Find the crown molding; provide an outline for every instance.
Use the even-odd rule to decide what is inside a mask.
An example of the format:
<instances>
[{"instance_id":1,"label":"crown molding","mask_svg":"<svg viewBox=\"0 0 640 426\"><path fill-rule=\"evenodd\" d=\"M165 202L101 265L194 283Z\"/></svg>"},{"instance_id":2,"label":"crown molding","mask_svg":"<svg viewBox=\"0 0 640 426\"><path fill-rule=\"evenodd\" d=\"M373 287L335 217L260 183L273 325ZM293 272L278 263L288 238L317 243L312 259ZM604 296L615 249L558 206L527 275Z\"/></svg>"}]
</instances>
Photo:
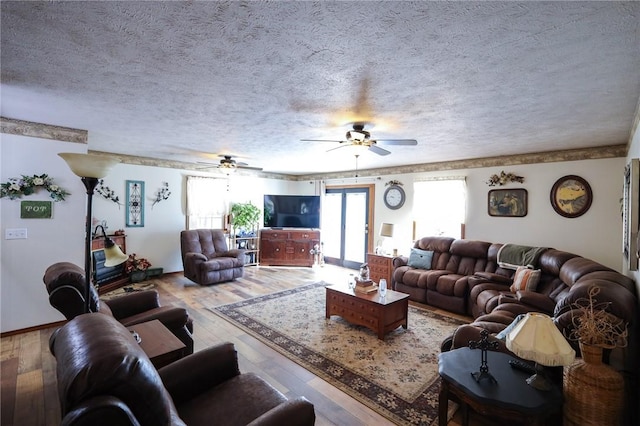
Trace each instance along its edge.
<instances>
[{"instance_id":1,"label":"crown molding","mask_svg":"<svg viewBox=\"0 0 640 426\"><path fill-rule=\"evenodd\" d=\"M88 142L88 132L84 130L51 125L0 117L0 131L1 133L46 139L85 144Z\"/></svg>"}]
</instances>

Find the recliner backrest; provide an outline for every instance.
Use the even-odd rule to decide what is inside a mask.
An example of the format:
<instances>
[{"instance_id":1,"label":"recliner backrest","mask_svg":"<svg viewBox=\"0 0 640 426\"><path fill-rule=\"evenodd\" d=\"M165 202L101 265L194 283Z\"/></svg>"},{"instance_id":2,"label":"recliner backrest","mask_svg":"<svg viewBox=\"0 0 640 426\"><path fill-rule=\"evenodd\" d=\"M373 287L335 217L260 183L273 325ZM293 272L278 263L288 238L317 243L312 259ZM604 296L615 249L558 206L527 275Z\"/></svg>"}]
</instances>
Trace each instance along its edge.
<instances>
[{"instance_id":1,"label":"recliner backrest","mask_svg":"<svg viewBox=\"0 0 640 426\"><path fill-rule=\"evenodd\" d=\"M178 416L173 402L153 364L125 327L112 317L101 314L83 314L68 323L52 336L51 349L56 359L58 390L63 418L68 416L76 419L79 424L89 424L81 419L98 411L103 417L103 424L107 424L109 418L124 418L130 410L138 424L147 426L182 424Z\"/></svg>"},{"instance_id":2,"label":"recliner backrest","mask_svg":"<svg viewBox=\"0 0 640 426\"><path fill-rule=\"evenodd\" d=\"M221 229L197 229L195 230L185 230L181 231L181 250L183 263L186 253L201 253L209 259L215 257L216 253L223 253L228 251L227 238L223 230Z\"/></svg>"},{"instance_id":3,"label":"recliner backrest","mask_svg":"<svg viewBox=\"0 0 640 426\"><path fill-rule=\"evenodd\" d=\"M64 315L66 319L70 320L81 314L85 313L85 271L81 267L69 262L58 262L48 267L43 278L43 281L49 294L49 298L50 304ZM98 294L94 287L90 285L89 294L91 312L98 312L100 308L100 303Z\"/></svg>"}]
</instances>

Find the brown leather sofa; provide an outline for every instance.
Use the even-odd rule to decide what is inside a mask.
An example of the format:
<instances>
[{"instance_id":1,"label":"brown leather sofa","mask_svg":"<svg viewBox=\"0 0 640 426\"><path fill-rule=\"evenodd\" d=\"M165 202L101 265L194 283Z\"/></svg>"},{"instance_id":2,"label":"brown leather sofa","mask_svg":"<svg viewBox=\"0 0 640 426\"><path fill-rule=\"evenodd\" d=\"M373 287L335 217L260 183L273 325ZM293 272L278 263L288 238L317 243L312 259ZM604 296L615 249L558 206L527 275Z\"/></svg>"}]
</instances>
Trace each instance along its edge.
<instances>
[{"instance_id":1,"label":"brown leather sofa","mask_svg":"<svg viewBox=\"0 0 640 426\"><path fill-rule=\"evenodd\" d=\"M303 397L288 400L284 395L253 373L240 374L236 350L232 343L224 343L195 353L157 370L126 328L112 317L101 314L84 314L76 317L53 334L50 341L50 348L56 359L57 380L63 425L135 425L146 426L169 425L282 425L303 426L315 424L314 406Z\"/></svg>"},{"instance_id":2,"label":"brown leather sofa","mask_svg":"<svg viewBox=\"0 0 640 426\"><path fill-rule=\"evenodd\" d=\"M553 317L560 330L569 335L572 325L572 318L576 313L575 302L588 297L589 289L595 285L601 289L596 301L607 303L607 311L629 323L630 331L636 328L638 320L635 285L632 279L596 262L574 254L550 248L541 251L533 268L541 270L540 280L535 291L510 291L515 271L498 266L498 253L503 244L438 237L426 237L416 241L413 247L434 252L430 270L408 267L408 257L394 257L393 285L395 290L410 294L410 299L456 313L472 316L475 320L471 325L462 327L450 338L443 342L443 349L467 346L470 339L478 340L479 332L483 328L494 334L498 333L508 326L519 314L533 311L545 313Z\"/></svg>"},{"instance_id":3,"label":"brown leather sofa","mask_svg":"<svg viewBox=\"0 0 640 426\"><path fill-rule=\"evenodd\" d=\"M245 251L240 249L228 249L227 238L222 229L199 229L181 231L180 237L184 276L192 281L201 285L209 285L232 280L243 276L245 260Z\"/></svg>"},{"instance_id":4,"label":"brown leather sofa","mask_svg":"<svg viewBox=\"0 0 640 426\"><path fill-rule=\"evenodd\" d=\"M96 289L91 285L90 292L90 312L99 312L112 316L126 327L157 319L186 345L185 354L193 353L193 321L184 308L169 306L161 306L157 292L153 290L134 292L109 300L100 300ZM49 294L49 303L64 315L67 320L71 320L77 316L85 313L85 274L84 269L70 262L58 262L48 267L43 278L44 283Z\"/></svg>"}]
</instances>

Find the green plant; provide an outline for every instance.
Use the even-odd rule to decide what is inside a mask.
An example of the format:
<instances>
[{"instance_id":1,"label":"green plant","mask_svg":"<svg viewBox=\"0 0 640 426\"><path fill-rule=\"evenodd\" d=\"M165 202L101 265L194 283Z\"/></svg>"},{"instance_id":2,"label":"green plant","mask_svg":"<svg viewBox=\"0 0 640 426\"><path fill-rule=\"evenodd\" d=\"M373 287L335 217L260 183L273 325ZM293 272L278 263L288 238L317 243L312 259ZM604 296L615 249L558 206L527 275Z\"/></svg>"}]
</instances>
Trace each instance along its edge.
<instances>
[{"instance_id":1,"label":"green plant","mask_svg":"<svg viewBox=\"0 0 640 426\"><path fill-rule=\"evenodd\" d=\"M230 213L231 213L231 224L236 231L242 230L247 231L254 230L258 225L261 214L261 210L250 202L248 203L237 203L232 205Z\"/></svg>"}]
</instances>

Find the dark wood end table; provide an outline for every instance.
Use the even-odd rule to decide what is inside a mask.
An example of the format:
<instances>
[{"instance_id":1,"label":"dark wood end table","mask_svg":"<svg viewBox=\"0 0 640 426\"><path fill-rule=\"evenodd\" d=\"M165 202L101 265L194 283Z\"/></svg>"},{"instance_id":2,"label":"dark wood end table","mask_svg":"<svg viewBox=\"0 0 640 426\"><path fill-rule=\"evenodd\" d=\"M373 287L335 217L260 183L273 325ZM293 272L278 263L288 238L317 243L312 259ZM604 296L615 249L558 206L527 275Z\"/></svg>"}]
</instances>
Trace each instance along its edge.
<instances>
[{"instance_id":1,"label":"dark wood end table","mask_svg":"<svg viewBox=\"0 0 640 426\"><path fill-rule=\"evenodd\" d=\"M488 380L475 381L471 374L479 369L481 362L481 351L461 348L439 354L439 373L442 379L439 400L439 426L447 426L448 397L455 395L460 401L463 412L463 425L468 425L468 407L480 414L498 417L512 423L538 425L548 424L551 416L561 412L563 399L562 390L557 385L549 391L540 391L527 384L526 379L531 375L513 368L508 363L514 357L502 352L488 351L487 356L489 371L498 382L494 385Z\"/></svg>"},{"instance_id":2,"label":"dark wood end table","mask_svg":"<svg viewBox=\"0 0 640 426\"><path fill-rule=\"evenodd\" d=\"M379 339L384 340L384 335L400 326L406 329L408 325L408 305L409 295L391 290L387 290L385 297L381 298L378 292L368 293L360 293L344 285L332 285L326 287L326 316L327 320L332 315L340 316L352 324L361 325L368 328L377 333Z\"/></svg>"},{"instance_id":3,"label":"dark wood end table","mask_svg":"<svg viewBox=\"0 0 640 426\"><path fill-rule=\"evenodd\" d=\"M172 333L158 320L154 320L127 327L130 331L135 331L141 337L140 346L150 359L152 363L156 368L160 368L184 357L185 353L186 345Z\"/></svg>"}]
</instances>

